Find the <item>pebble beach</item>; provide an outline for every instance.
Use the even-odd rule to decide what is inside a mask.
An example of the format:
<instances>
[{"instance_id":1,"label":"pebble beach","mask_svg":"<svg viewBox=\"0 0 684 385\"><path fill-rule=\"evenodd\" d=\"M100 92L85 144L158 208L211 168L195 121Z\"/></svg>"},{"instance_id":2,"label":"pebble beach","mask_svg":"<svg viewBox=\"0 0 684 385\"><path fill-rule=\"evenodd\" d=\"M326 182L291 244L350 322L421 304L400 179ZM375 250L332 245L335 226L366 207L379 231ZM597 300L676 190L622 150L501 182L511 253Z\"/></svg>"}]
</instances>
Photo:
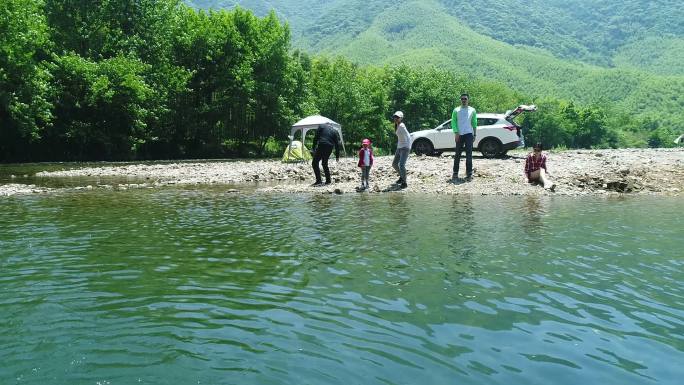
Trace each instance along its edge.
<instances>
[{"instance_id":1,"label":"pebble beach","mask_svg":"<svg viewBox=\"0 0 684 385\"><path fill-rule=\"evenodd\" d=\"M370 188L363 193L473 194L484 195L563 195L571 196L619 194L644 194L681 195L684 190L684 148L669 149L628 149L552 151L547 153L549 174L557 186L554 192L525 182L523 175L526 152L514 151L503 159L486 159L474 154L474 179L469 182L451 180L454 153L447 153L437 157L411 155L407 163L408 187L404 190L393 184L398 176L391 166L393 156L377 156L371 171ZM332 157L330 162L333 184L321 187L313 187L314 178L310 162L283 163L279 160L248 160L161 162L126 164L108 163L100 166L76 167L55 171L40 171L34 176L42 178L113 177L136 179L136 183L93 184L69 189L110 189L159 188L182 185L225 185L228 190L239 193L242 186L250 186L249 192L308 193L340 194L356 193L360 182L360 174L355 157L342 157L338 163ZM57 189L14 183L0 185L0 196L19 194L49 193ZM465 170L465 162L462 156L461 177Z\"/></svg>"}]
</instances>

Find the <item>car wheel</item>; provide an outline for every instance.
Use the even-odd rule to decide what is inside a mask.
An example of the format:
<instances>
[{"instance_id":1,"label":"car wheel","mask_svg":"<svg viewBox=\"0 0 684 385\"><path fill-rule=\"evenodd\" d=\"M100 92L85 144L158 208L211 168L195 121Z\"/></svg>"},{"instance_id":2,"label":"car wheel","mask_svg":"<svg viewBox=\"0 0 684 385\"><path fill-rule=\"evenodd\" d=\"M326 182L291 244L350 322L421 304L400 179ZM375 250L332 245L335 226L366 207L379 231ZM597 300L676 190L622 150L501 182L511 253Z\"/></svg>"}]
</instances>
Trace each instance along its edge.
<instances>
[{"instance_id":1,"label":"car wheel","mask_svg":"<svg viewBox=\"0 0 684 385\"><path fill-rule=\"evenodd\" d=\"M414 145L414 151L416 155L432 155L434 151L434 147L430 141L426 139L419 139Z\"/></svg>"},{"instance_id":2,"label":"car wheel","mask_svg":"<svg viewBox=\"0 0 684 385\"><path fill-rule=\"evenodd\" d=\"M479 146L480 151L485 158L493 158L497 156L501 153L502 149L501 143L497 140L493 138L487 138L483 139Z\"/></svg>"}]
</instances>

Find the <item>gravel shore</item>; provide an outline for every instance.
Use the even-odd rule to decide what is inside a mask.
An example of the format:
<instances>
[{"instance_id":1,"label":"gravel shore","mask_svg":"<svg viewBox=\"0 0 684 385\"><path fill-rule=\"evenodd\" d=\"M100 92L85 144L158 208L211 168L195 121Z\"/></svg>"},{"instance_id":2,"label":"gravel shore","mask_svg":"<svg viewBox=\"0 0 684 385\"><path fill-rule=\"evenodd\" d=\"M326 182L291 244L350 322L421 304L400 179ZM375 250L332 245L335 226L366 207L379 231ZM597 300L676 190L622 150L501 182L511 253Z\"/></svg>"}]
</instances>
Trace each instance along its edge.
<instances>
[{"instance_id":1,"label":"gravel shore","mask_svg":"<svg viewBox=\"0 0 684 385\"><path fill-rule=\"evenodd\" d=\"M391 166L392 156L376 157L374 166L371 170L371 187L366 193L401 191L407 193L501 195L561 195L642 194L679 195L684 191L684 148L670 149L570 150L548 153L549 174L557 185L554 193L524 182L523 171L526 153L516 150L504 159L486 159L474 156L474 179L470 182L454 182L450 180L453 161L452 153L438 157L416 156L412 154L407 162L408 188L401 190L392 183L398 178ZM82 187L77 189L109 188L122 189L141 187L159 187L171 185L218 184L232 185L256 182L256 192L317 193L354 193L361 180L356 158L348 157L336 162L332 159L330 163L334 184L322 187L312 187L313 175L310 163L283 164L278 160L220 161L141 164L110 164L106 166L37 173L38 177L58 178L75 177L108 177L139 178L145 182L138 184L99 185ZM49 192L55 190L26 185L11 184L0 186L0 196L21 193ZM461 173L465 172L465 164L462 158Z\"/></svg>"}]
</instances>

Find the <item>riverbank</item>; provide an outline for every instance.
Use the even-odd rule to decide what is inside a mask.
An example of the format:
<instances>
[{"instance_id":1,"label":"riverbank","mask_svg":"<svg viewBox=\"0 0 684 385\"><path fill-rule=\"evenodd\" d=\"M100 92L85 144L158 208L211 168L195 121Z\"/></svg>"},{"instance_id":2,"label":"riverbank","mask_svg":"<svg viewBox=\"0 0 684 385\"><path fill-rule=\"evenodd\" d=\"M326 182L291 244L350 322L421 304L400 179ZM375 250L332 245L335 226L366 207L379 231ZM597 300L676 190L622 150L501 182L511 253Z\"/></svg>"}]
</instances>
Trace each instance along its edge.
<instances>
[{"instance_id":1,"label":"riverbank","mask_svg":"<svg viewBox=\"0 0 684 385\"><path fill-rule=\"evenodd\" d=\"M647 194L680 195L684 190L684 148L667 149L568 150L548 153L548 170L557 186L554 193L524 182L522 173L526 152L514 151L504 159L485 159L478 156L474 157L474 179L470 182L450 182L453 154L431 157L411 155L407 164L409 188L400 191L410 193L498 195L568 195L573 196L611 194ZM309 163L284 164L277 160L220 161L138 164L109 164L105 166L77 168L69 170L37 172L35 176L43 178L100 177L115 177L139 179L142 183L107 185L89 185L74 189L94 188L120 189L160 187L174 185L236 185L248 183L256 186L256 192L317 193L350 193L355 191L360 179L356 159L350 157L330 162L334 183L324 187L312 187L313 174ZM392 156L377 157L371 172L371 187L367 193L399 191L393 184L398 175L391 169ZM0 185L0 195L49 192L57 189L15 184ZM461 174L466 170L462 159Z\"/></svg>"}]
</instances>

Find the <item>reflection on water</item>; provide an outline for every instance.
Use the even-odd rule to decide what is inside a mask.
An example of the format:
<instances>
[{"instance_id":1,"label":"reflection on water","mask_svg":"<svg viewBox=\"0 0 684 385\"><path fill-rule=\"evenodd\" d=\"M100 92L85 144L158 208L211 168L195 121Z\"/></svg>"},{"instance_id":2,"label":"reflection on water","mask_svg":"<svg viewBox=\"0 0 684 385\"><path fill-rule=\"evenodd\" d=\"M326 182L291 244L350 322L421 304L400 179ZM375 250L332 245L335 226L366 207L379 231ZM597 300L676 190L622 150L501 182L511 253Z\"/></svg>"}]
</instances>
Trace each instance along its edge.
<instances>
[{"instance_id":1,"label":"reflection on water","mask_svg":"<svg viewBox=\"0 0 684 385\"><path fill-rule=\"evenodd\" d=\"M216 190L168 190L158 191L99 192L36 197L14 197L0 201L0 358L0 383L69 384L73 383L348 384L462 383L467 384L621 384L646 383L675 384L684 373L684 309L683 257L677 244L684 234L675 199L580 200L543 197L430 197L399 194L338 196L332 195L235 195Z\"/></svg>"},{"instance_id":2,"label":"reflection on water","mask_svg":"<svg viewBox=\"0 0 684 385\"><path fill-rule=\"evenodd\" d=\"M544 226L544 217L547 215L549 200L539 196L527 196L522 199L521 211L523 219L520 224L522 232L531 238L540 236L543 234Z\"/></svg>"}]
</instances>

